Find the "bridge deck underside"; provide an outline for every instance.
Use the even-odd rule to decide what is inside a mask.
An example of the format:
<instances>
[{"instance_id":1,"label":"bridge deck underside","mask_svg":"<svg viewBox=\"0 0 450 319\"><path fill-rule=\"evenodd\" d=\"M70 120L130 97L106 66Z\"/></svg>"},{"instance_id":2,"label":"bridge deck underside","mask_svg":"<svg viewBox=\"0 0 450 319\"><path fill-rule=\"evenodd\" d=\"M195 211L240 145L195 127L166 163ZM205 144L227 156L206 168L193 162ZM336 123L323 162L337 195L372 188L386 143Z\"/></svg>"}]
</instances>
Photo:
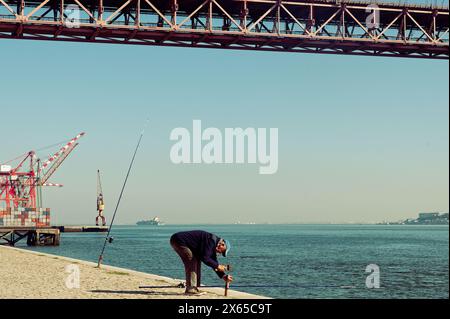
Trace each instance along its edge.
<instances>
[{"instance_id":1,"label":"bridge deck underside","mask_svg":"<svg viewBox=\"0 0 450 319\"><path fill-rule=\"evenodd\" d=\"M16 0L0 0L0 38L9 38L151 45L218 48L223 49L258 50L292 52L392 56L443 59L449 59L449 8L388 4L374 6L364 2L352 2L320 0L308 1L252 0L165 0L34 0L30 1Z\"/></svg>"}]
</instances>

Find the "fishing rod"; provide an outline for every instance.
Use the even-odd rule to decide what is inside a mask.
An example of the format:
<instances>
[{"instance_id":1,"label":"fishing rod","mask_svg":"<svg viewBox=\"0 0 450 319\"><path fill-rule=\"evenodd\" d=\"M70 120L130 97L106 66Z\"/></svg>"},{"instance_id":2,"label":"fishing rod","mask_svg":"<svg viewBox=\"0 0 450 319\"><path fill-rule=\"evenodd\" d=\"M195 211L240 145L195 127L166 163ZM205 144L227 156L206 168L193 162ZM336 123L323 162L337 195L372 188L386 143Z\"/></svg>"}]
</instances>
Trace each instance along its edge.
<instances>
[{"instance_id":1,"label":"fishing rod","mask_svg":"<svg viewBox=\"0 0 450 319\"><path fill-rule=\"evenodd\" d=\"M110 236L111 231L115 218L116 214L122 198L124 190L126 186L128 179L129 176L134 163L135 158L143 137L145 130L146 127L149 121L148 119L141 133L137 144L130 164L120 193L110 225L106 236L105 239L102 250L99 256L98 263L97 267L100 268L102 263L105 250L106 246L108 242L110 243L112 242L112 238Z\"/></svg>"}]
</instances>

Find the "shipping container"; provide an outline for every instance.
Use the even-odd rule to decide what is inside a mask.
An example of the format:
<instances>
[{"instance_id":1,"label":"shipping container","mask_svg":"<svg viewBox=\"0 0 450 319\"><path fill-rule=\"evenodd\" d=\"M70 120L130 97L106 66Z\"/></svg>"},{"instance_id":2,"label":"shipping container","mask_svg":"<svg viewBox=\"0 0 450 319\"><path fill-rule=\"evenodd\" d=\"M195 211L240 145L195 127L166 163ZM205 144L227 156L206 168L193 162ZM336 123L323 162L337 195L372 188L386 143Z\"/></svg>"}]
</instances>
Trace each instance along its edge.
<instances>
[{"instance_id":1,"label":"shipping container","mask_svg":"<svg viewBox=\"0 0 450 319\"><path fill-rule=\"evenodd\" d=\"M0 226L7 227L13 227L17 226L26 227L45 227L50 226L50 209L38 209L34 208L20 209L14 209L8 208L6 209L0 209Z\"/></svg>"},{"instance_id":2,"label":"shipping container","mask_svg":"<svg viewBox=\"0 0 450 319\"><path fill-rule=\"evenodd\" d=\"M3 173L9 173L12 169L13 168L9 165L0 165L0 172Z\"/></svg>"}]
</instances>

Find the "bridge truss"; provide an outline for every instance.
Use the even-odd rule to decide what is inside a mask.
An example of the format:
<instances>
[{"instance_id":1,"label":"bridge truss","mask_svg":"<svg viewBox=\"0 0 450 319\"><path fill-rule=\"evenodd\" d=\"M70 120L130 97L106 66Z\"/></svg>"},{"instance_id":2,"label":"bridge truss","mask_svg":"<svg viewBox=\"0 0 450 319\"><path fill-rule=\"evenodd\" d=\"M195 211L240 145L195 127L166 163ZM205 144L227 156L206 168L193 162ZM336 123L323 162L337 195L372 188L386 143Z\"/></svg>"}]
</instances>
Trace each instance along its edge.
<instances>
[{"instance_id":1,"label":"bridge truss","mask_svg":"<svg viewBox=\"0 0 450 319\"><path fill-rule=\"evenodd\" d=\"M449 59L449 8L445 7L405 4L379 3L375 5L368 1L332 0L51 0L0 0L0 38L46 40L189 47L248 50L377 56L408 57L434 59Z\"/></svg>"}]
</instances>

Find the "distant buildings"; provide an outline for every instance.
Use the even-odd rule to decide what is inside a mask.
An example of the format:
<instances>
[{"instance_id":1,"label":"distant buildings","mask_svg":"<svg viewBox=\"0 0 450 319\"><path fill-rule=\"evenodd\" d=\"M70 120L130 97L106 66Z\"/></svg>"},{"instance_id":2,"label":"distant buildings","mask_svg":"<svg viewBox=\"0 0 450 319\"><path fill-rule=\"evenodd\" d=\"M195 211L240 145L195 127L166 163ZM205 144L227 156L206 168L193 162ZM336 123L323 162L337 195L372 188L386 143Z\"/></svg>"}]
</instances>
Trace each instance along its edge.
<instances>
[{"instance_id":1,"label":"distant buildings","mask_svg":"<svg viewBox=\"0 0 450 319\"><path fill-rule=\"evenodd\" d=\"M449 224L449 215L448 213L444 213L440 214L439 212L434 212L430 213L420 213L417 222L421 224Z\"/></svg>"},{"instance_id":2,"label":"distant buildings","mask_svg":"<svg viewBox=\"0 0 450 319\"><path fill-rule=\"evenodd\" d=\"M386 221L378 224L389 225L449 225L449 213L430 212L426 212L424 213L419 213L419 215L417 219L408 219L396 222L388 222Z\"/></svg>"},{"instance_id":3,"label":"distant buildings","mask_svg":"<svg viewBox=\"0 0 450 319\"><path fill-rule=\"evenodd\" d=\"M419 213L419 218L417 219L422 220L429 220L433 219L438 218L440 214L438 213L440 212L432 212L430 213Z\"/></svg>"}]
</instances>

